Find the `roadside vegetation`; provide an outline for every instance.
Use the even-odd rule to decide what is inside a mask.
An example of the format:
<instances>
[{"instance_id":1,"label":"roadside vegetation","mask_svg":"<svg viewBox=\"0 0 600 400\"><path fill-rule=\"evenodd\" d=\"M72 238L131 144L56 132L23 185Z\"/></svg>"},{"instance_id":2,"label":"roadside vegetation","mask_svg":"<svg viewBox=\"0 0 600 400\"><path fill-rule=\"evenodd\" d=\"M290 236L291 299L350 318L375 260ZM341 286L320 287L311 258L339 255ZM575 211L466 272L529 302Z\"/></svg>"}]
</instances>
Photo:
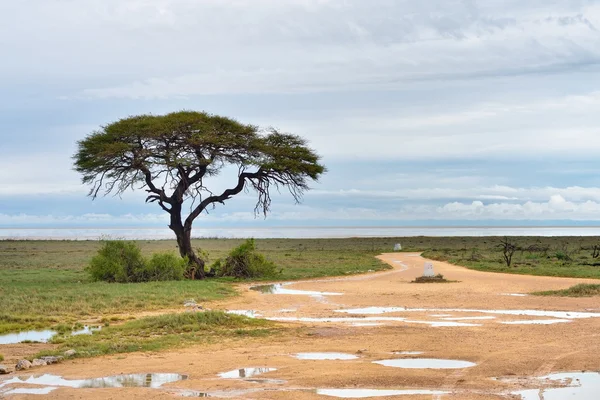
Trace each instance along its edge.
<instances>
[{"instance_id":1,"label":"roadside vegetation","mask_svg":"<svg viewBox=\"0 0 600 400\"><path fill-rule=\"evenodd\" d=\"M587 297L600 296L600 284L579 284L570 288L561 290L549 291L535 292L531 294L542 296L549 296L572 297Z\"/></svg>"},{"instance_id":2,"label":"roadside vegetation","mask_svg":"<svg viewBox=\"0 0 600 400\"><path fill-rule=\"evenodd\" d=\"M600 279L600 238L594 237L514 237L510 238L484 237L474 238L441 238L429 240L423 256L434 260L447 261L451 263L482 271L534 275Z\"/></svg>"},{"instance_id":3,"label":"roadside vegetation","mask_svg":"<svg viewBox=\"0 0 600 400\"><path fill-rule=\"evenodd\" d=\"M205 312L188 312L140 318L119 325L106 327L90 335L64 336L59 335L54 337L50 343L58 345L56 349L40 353L36 357L52 355L61 355L67 350L75 350L75 357L89 357L109 354L124 353L139 351L156 351L193 344L209 342L217 338L238 338L264 336L276 332L276 327L274 323L263 319L251 319L243 316L228 314L218 311L207 311Z\"/></svg>"}]
</instances>

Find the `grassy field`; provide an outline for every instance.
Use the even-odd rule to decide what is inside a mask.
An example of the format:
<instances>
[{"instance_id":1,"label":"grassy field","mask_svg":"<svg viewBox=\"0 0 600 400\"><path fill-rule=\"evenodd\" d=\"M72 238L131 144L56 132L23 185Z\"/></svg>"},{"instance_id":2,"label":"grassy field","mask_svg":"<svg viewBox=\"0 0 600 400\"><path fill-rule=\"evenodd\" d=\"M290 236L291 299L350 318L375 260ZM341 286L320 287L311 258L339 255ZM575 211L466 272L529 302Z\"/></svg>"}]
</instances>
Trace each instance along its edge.
<instances>
[{"instance_id":1,"label":"grassy field","mask_svg":"<svg viewBox=\"0 0 600 400\"><path fill-rule=\"evenodd\" d=\"M167 348L207 342L220 338L238 338L263 336L276 332L275 324L269 321L261 319L252 319L242 316L228 314L216 311L189 312L148 317L126 322L120 325L106 327L92 335L62 336L55 336L51 342L59 346L54 350L42 352L37 356L56 355L61 355L67 350L76 350L76 357L89 357L101 355L142 351L157 351Z\"/></svg>"},{"instance_id":2,"label":"grassy field","mask_svg":"<svg viewBox=\"0 0 600 400\"><path fill-rule=\"evenodd\" d=\"M441 238L429 241L427 248L423 256L431 259L445 261L482 271L547 276L555 276L600 279L600 258L594 254L593 246L600 246L600 238L594 237L519 237L509 238L509 242L515 245L516 249L513 255L511 265L507 267L500 244L503 238L483 237L481 238Z\"/></svg>"},{"instance_id":3,"label":"grassy field","mask_svg":"<svg viewBox=\"0 0 600 400\"><path fill-rule=\"evenodd\" d=\"M96 241L7 241L0 241L0 333L72 324L92 320L112 321L125 319L144 311L181 308L185 299L192 299L201 304L236 294L234 281L222 279L211 279L204 281L191 281L119 284L91 282L84 269L101 244ZM600 278L600 257L594 253L593 246L600 246L600 238L566 237L541 238L537 237L522 237L509 239L516 247L511 266L505 265L499 245L502 238L484 237L458 237L452 238L415 237L411 238L293 239L265 239L256 241L257 247L282 270L277 280L289 280L359 273L390 268L373 257L378 254L392 251L394 243L401 243L404 251L424 251L425 257L446 261L483 271L588 278ZM211 261L224 256L243 240L215 239L196 239L193 246L208 251ZM160 251L176 250L175 241L138 241L145 256Z\"/></svg>"},{"instance_id":4,"label":"grassy field","mask_svg":"<svg viewBox=\"0 0 600 400\"><path fill-rule=\"evenodd\" d=\"M91 281L84 269L101 244L95 241L0 241L0 333L14 332L26 329L38 329L96 319L114 320L145 311L182 307L184 300L193 299L200 304L236 294L231 280L219 280L140 283L132 284L111 284ZM282 272L276 279L287 280L358 273L389 268L372 256L390 248L392 242L388 240L273 240L257 240L257 249L274 261ZM211 261L224 256L233 248L240 244L242 240L210 239L194 240L194 246L208 251ZM177 250L174 241L139 241L143 253L147 255L161 251Z\"/></svg>"}]
</instances>

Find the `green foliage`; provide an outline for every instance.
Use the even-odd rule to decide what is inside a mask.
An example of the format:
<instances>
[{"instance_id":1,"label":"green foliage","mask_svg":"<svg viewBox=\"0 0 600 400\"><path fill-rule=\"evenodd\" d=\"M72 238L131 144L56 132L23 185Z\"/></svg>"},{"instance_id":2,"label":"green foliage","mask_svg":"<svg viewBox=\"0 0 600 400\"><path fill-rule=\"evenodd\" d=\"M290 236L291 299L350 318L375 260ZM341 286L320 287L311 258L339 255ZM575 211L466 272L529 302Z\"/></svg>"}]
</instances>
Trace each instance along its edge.
<instances>
[{"instance_id":1,"label":"green foliage","mask_svg":"<svg viewBox=\"0 0 600 400\"><path fill-rule=\"evenodd\" d=\"M44 351L36 356L61 354L68 349L73 349L77 351L75 357L88 357L106 354L124 353L139 351L154 351L189 344L208 341L216 337L232 337L263 336L273 333L274 323L261 319L252 319L242 316L225 313L221 311L208 311L204 312L190 312L146 317L126 322L119 325L106 327L89 335L65 336L56 336L52 339L52 343L58 346L57 350Z\"/></svg>"},{"instance_id":2,"label":"green foliage","mask_svg":"<svg viewBox=\"0 0 600 400\"><path fill-rule=\"evenodd\" d=\"M577 297L585 297L600 296L600 284L579 284L570 288L562 290L550 291L537 292L533 293L534 295L545 296Z\"/></svg>"},{"instance_id":3,"label":"green foliage","mask_svg":"<svg viewBox=\"0 0 600 400\"><path fill-rule=\"evenodd\" d=\"M144 270L141 272L140 281L146 282L153 281L183 280L184 273L188 265L188 260L172 253L154 253L151 258L146 261Z\"/></svg>"},{"instance_id":4,"label":"green foliage","mask_svg":"<svg viewBox=\"0 0 600 400\"><path fill-rule=\"evenodd\" d=\"M215 272L217 276L224 277L247 278L274 277L277 273L276 266L273 262L266 259L265 256L257 252L254 239L248 239L239 246L233 249L224 261L217 260L212 268Z\"/></svg>"},{"instance_id":5,"label":"green foliage","mask_svg":"<svg viewBox=\"0 0 600 400\"><path fill-rule=\"evenodd\" d=\"M137 277L140 271L144 270L144 260L139 247L136 243L131 241L105 240L98 251L97 255L92 258L88 270L93 280L111 282L137 282Z\"/></svg>"},{"instance_id":6,"label":"green foliage","mask_svg":"<svg viewBox=\"0 0 600 400\"><path fill-rule=\"evenodd\" d=\"M182 280L187 266L187 260L170 253L164 253L154 254L148 261L141 255L141 250L136 242L130 241L105 240L98 252L91 260L88 270L93 280L100 281L125 283L132 282L143 282L177 280Z\"/></svg>"},{"instance_id":7,"label":"green foliage","mask_svg":"<svg viewBox=\"0 0 600 400\"><path fill-rule=\"evenodd\" d=\"M4 361L4 355L2 354L0 354L0 362Z\"/></svg>"}]
</instances>

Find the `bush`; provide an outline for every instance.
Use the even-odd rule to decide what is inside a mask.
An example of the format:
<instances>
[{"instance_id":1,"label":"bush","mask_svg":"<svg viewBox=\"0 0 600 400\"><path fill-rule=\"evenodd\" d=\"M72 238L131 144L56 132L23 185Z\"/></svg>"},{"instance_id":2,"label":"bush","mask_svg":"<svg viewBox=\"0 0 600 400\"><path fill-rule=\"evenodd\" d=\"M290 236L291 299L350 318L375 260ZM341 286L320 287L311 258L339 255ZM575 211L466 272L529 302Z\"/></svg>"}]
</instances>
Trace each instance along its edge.
<instances>
[{"instance_id":1,"label":"bush","mask_svg":"<svg viewBox=\"0 0 600 400\"><path fill-rule=\"evenodd\" d=\"M276 275L276 265L272 262L268 260L261 254L256 251L255 243L254 239L248 239L238 247L232 250L227 258L223 261L219 259L213 265L211 269L215 271L216 276L225 277L247 278L270 277Z\"/></svg>"},{"instance_id":2,"label":"bush","mask_svg":"<svg viewBox=\"0 0 600 400\"><path fill-rule=\"evenodd\" d=\"M188 261L186 258L182 258L172 253L156 253L146 262L145 268L140 277L141 281L157 281L180 280L184 279L184 273L188 265Z\"/></svg>"},{"instance_id":3,"label":"bush","mask_svg":"<svg viewBox=\"0 0 600 400\"><path fill-rule=\"evenodd\" d=\"M3 361L4 361L4 357L1 353L0 355L0 362Z\"/></svg>"},{"instance_id":4,"label":"bush","mask_svg":"<svg viewBox=\"0 0 600 400\"><path fill-rule=\"evenodd\" d=\"M170 253L154 254L149 260L145 260L137 243L129 241L106 240L96 255L91 260L88 270L93 280L100 281L125 283L130 282L140 282L174 280L182 279L188 261Z\"/></svg>"},{"instance_id":5,"label":"bush","mask_svg":"<svg viewBox=\"0 0 600 400\"><path fill-rule=\"evenodd\" d=\"M89 268L89 271L93 279L98 281L117 282L137 282L136 277L140 271L144 269L144 261L139 247L135 242L129 241L105 240L97 255L92 258Z\"/></svg>"}]
</instances>

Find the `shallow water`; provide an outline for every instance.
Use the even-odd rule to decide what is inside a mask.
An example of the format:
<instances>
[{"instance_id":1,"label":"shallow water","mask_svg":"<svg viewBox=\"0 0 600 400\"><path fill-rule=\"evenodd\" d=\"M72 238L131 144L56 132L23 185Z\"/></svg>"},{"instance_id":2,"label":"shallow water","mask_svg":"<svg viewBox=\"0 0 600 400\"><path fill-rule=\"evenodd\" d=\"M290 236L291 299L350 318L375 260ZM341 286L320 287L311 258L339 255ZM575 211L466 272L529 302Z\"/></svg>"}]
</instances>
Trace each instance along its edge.
<instances>
[{"instance_id":1,"label":"shallow water","mask_svg":"<svg viewBox=\"0 0 600 400\"><path fill-rule=\"evenodd\" d=\"M427 324L434 328L437 327L474 327L481 326L480 324L466 323L461 322L445 321L423 321L407 320L404 322L408 323Z\"/></svg>"},{"instance_id":2,"label":"shallow water","mask_svg":"<svg viewBox=\"0 0 600 400\"><path fill-rule=\"evenodd\" d=\"M400 352L395 352L392 354L403 355L420 355L425 353L421 351L402 351Z\"/></svg>"},{"instance_id":3,"label":"shallow water","mask_svg":"<svg viewBox=\"0 0 600 400\"><path fill-rule=\"evenodd\" d=\"M231 379L250 378L254 376L260 375L269 372L276 371L276 368L243 368L225 372L217 374L222 378Z\"/></svg>"},{"instance_id":4,"label":"shallow water","mask_svg":"<svg viewBox=\"0 0 600 400\"><path fill-rule=\"evenodd\" d=\"M298 353L292 356L298 359L303 360L349 360L358 359L358 356L351 354L344 353L326 352L311 352L309 353Z\"/></svg>"},{"instance_id":5,"label":"shallow water","mask_svg":"<svg viewBox=\"0 0 600 400\"><path fill-rule=\"evenodd\" d=\"M448 392L429 390L400 390L378 389L317 389L316 393L320 395L342 398L358 398L377 397L392 396L415 395L439 395L448 394Z\"/></svg>"},{"instance_id":6,"label":"shallow water","mask_svg":"<svg viewBox=\"0 0 600 400\"><path fill-rule=\"evenodd\" d=\"M559 319L554 319L550 320L525 320L507 321L503 321L499 322L502 324L511 325L533 325L537 324L542 325L547 325L561 323L568 323L572 322L571 320Z\"/></svg>"},{"instance_id":7,"label":"shallow water","mask_svg":"<svg viewBox=\"0 0 600 400\"><path fill-rule=\"evenodd\" d=\"M47 342L51 338L58 332L50 330L44 330L42 331L28 331L24 332L0 335L0 345L13 344L20 343L24 341L41 342Z\"/></svg>"},{"instance_id":8,"label":"shallow water","mask_svg":"<svg viewBox=\"0 0 600 400\"><path fill-rule=\"evenodd\" d=\"M245 316L249 318L255 318L260 316L262 315L253 310L229 310L225 313L239 315Z\"/></svg>"},{"instance_id":9,"label":"shallow water","mask_svg":"<svg viewBox=\"0 0 600 400\"><path fill-rule=\"evenodd\" d=\"M342 293L330 292L324 292L312 291L289 289L283 287L290 284L271 284L269 285L262 285L250 287L251 291L252 290L258 291L264 294L287 295L304 295L316 297L327 296L337 296L342 295Z\"/></svg>"},{"instance_id":10,"label":"shallow water","mask_svg":"<svg viewBox=\"0 0 600 400\"><path fill-rule=\"evenodd\" d=\"M507 315L543 317L548 317L562 319L577 319L600 318L600 313L583 312L561 311L531 310L493 310L471 309L454 309L432 308L433 309L417 308L391 307L365 307L367 308L346 309L336 310L336 312L351 314L380 314L400 312L450 312L455 313L460 312Z\"/></svg>"},{"instance_id":11,"label":"shallow water","mask_svg":"<svg viewBox=\"0 0 600 400\"><path fill-rule=\"evenodd\" d=\"M42 388L18 388L10 390L4 393L4 394L9 395L19 394L42 395L46 395L53 391L57 389L56 387L46 387ZM2 393L1 391L0 394Z\"/></svg>"},{"instance_id":12,"label":"shallow water","mask_svg":"<svg viewBox=\"0 0 600 400\"><path fill-rule=\"evenodd\" d=\"M0 383L0 388L4 387L10 384L24 384L37 385L49 387L91 388L108 388L131 387L142 387L157 388L165 384L187 379L186 375L153 373L151 374L128 374L105 377L76 380L65 379L61 376L46 374L37 376L33 375L26 377L15 377Z\"/></svg>"},{"instance_id":13,"label":"shallow water","mask_svg":"<svg viewBox=\"0 0 600 400\"><path fill-rule=\"evenodd\" d=\"M319 318L315 317L269 317L268 320L287 322L351 322L355 323L379 321L394 321L399 322L406 321L406 318L398 317L331 317L323 317Z\"/></svg>"},{"instance_id":14,"label":"shallow water","mask_svg":"<svg viewBox=\"0 0 600 400\"><path fill-rule=\"evenodd\" d=\"M522 400L564 400L568 399L581 400L598 400L600 397L600 373L560 373L538 378L543 381L548 379L561 382L568 385L567 387L557 388L534 389L514 392L513 395L520 395Z\"/></svg>"},{"instance_id":15,"label":"shallow water","mask_svg":"<svg viewBox=\"0 0 600 400\"><path fill-rule=\"evenodd\" d=\"M0 345L14 344L24 342L24 341L39 342L44 343L49 341L53 336L57 335L57 332L52 330L44 330L42 331L27 331L2 335L0 335ZM70 334L75 335L90 334L101 329L101 326L95 327L88 326L84 326L81 330L74 331Z\"/></svg>"},{"instance_id":16,"label":"shallow water","mask_svg":"<svg viewBox=\"0 0 600 400\"><path fill-rule=\"evenodd\" d=\"M84 326L84 328L80 330L74 331L70 334L73 335L85 335L83 334L91 335L93 332L98 331L99 331L103 328L100 326L95 327L89 326Z\"/></svg>"},{"instance_id":17,"label":"shallow water","mask_svg":"<svg viewBox=\"0 0 600 400\"><path fill-rule=\"evenodd\" d=\"M401 358L399 359L393 359L376 361L372 362L374 363L388 367L404 368L409 369L459 369L472 367L477 364L471 362L458 360L435 359L417 358L413 359L409 358Z\"/></svg>"}]
</instances>

